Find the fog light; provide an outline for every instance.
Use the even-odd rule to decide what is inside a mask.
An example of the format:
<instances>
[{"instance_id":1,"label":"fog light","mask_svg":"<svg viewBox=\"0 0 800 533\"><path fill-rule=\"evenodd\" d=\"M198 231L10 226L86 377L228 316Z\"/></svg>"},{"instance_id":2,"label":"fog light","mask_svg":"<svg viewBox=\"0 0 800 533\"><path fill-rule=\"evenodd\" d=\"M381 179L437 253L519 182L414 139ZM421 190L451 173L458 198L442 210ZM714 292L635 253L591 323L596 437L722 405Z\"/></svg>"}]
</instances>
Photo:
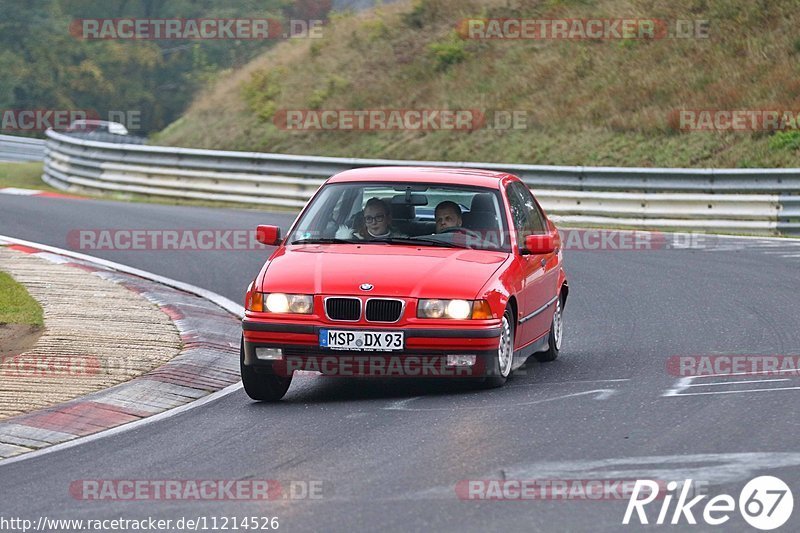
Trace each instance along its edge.
<instances>
[{"instance_id":1,"label":"fog light","mask_svg":"<svg viewBox=\"0 0 800 533\"><path fill-rule=\"evenodd\" d=\"M447 366L475 366L477 355L447 355L447 360L446 362Z\"/></svg>"},{"instance_id":2,"label":"fog light","mask_svg":"<svg viewBox=\"0 0 800 533\"><path fill-rule=\"evenodd\" d=\"M256 348L255 352L256 354L256 358L260 360L273 361L282 360L283 358L282 350L273 348Z\"/></svg>"}]
</instances>

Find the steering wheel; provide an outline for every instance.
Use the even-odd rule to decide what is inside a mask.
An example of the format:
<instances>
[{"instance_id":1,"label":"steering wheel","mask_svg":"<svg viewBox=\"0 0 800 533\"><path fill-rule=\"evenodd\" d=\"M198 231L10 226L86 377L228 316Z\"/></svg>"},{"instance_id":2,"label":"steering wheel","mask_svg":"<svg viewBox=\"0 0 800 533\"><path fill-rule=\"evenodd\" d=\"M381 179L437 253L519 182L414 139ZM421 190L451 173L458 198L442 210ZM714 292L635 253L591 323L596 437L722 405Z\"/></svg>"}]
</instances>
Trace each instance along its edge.
<instances>
[{"instance_id":1,"label":"steering wheel","mask_svg":"<svg viewBox=\"0 0 800 533\"><path fill-rule=\"evenodd\" d=\"M462 233L472 238L478 239L482 241L483 237L477 232L473 230L466 228L462 226L458 227L449 227L442 230L439 234L458 233Z\"/></svg>"}]
</instances>

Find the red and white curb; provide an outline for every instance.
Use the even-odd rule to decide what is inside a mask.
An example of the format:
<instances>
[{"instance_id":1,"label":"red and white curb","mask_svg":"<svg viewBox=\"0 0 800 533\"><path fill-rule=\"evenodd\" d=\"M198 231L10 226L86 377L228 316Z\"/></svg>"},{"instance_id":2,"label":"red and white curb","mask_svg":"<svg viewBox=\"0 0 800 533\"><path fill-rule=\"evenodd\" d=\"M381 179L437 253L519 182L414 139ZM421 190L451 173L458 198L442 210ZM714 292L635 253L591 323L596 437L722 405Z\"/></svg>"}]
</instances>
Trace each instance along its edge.
<instances>
[{"instance_id":1,"label":"red and white curb","mask_svg":"<svg viewBox=\"0 0 800 533\"><path fill-rule=\"evenodd\" d=\"M0 188L0 194L19 196L32 196L58 198L79 199L85 199L85 198L78 196L60 193L30 189L8 187L10 188Z\"/></svg>"},{"instance_id":2,"label":"red and white curb","mask_svg":"<svg viewBox=\"0 0 800 533\"><path fill-rule=\"evenodd\" d=\"M184 345L178 356L162 366L129 381L67 402L0 421L0 465L68 447L170 416L241 389L239 370L239 347L243 309L231 301L202 289L125 266L52 247L0 235L0 244L21 252L34 254L50 261L83 269L119 284L154 303L170 316L178 330Z\"/></svg>"}]
</instances>

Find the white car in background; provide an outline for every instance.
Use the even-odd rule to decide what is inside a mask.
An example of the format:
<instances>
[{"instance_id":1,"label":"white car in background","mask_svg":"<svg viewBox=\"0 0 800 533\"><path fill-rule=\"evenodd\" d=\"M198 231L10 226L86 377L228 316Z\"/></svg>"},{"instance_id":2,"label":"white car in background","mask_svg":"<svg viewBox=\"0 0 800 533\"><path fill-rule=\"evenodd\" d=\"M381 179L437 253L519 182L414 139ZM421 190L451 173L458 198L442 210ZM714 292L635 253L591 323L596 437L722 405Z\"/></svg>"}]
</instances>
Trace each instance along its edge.
<instances>
[{"instance_id":1,"label":"white car in background","mask_svg":"<svg viewBox=\"0 0 800 533\"><path fill-rule=\"evenodd\" d=\"M99 120L86 119L88 120L76 120L70 125L67 131L70 133L105 133L124 136L128 136L129 132L125 126L119 123Z\"/></svg>"}]
</instances>

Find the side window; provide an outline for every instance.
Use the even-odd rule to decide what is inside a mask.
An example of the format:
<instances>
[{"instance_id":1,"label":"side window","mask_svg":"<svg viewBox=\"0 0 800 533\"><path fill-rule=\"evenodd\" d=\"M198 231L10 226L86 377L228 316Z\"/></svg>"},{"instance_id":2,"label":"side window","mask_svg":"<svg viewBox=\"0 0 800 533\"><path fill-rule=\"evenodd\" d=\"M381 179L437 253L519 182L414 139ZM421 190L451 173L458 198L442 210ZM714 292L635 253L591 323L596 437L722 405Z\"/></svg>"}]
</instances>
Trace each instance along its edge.
<instances>
[{"instance_id":1,"label":"side window","mask_svg":"<svg viewBox=\"0 0 800 533\"><path fill-rule=\"evenodd\" d=\"M346 224L351 223L354 216L362 211L363 207L363 203L365 203L364 196L364 190L360 187L353 191L353 197L350 203L349 209L343 218L342 223Z\"/></svg>"},{"instance_id":2,"label":"side window","mask_svg":"<svg viewBox=\"0 0 800 533\"><path fill-rule=\"evenodd\" d=\"M543 217L530 191L522 184L518 182L513 182L506 189L510 209L515 228L517 232L518 246L523 249L525 237L530 234L537 234L546 233L545 229Z\"/></svg>"},{"instance_id":3,"label":"side window","mask_svg":"<svg viewBox=\"0 0 800 533\"><path fill-rule=\"evenodd\" d=\"M530 233L537 234L546 233L546 229L544 221L544 217L533 196L528 187L516 181L513 185L517 190L522 198L528 212L528 227Z\"/></svg>"},{"instance_id":4,"label":"side window","mask_svg":"<svg viewBox=\"0 0 800 533\"><path fill-rule=\"evenodd\" d=\"M352 195L348 194L342 194L338 199L334 205L330 218L336 222L340 222L342 217L342 209L346 202L346 198Z\"/></svg>"}]
</instances>

